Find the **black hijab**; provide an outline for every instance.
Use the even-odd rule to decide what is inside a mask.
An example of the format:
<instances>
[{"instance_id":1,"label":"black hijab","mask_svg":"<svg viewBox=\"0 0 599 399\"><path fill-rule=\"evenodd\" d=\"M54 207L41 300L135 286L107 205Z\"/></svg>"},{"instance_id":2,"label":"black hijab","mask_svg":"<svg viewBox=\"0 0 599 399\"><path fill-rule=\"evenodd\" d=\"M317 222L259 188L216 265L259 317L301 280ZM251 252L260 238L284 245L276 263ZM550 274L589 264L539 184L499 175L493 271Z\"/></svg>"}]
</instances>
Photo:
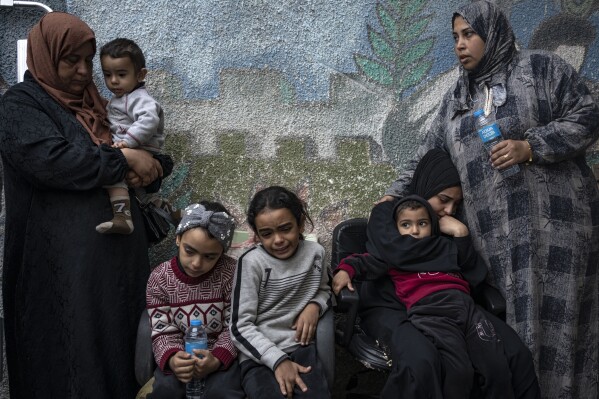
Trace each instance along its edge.
<instances>
[{"instance_id":1,"label":"black hijab","mask_svg":"<svg viewBox=\"0 0 599 399\"><path fill-rule=\"evenodd\" d=\"M436 195L447 188L461 185L459 174L448 153L440 149L432 149L423 156L416 167L412 180L408 188L408 192L419 196L427 200Z\"/></svg>"},{"instance_id":2,"label":"black hijab","mask_svg":"<svg viewBox=\"0 0 599 399\"><path fill-rule=\"evenodd\" d=\"M376 279L392 269L408 272L460 272L469 283L475 286L485 279L487 267L478 257L469 244L469 238L460 238L463 249L459 249L455 239L445 236L440 231L438 217L427 200L447 188L461 185L459 175L448 154L441 149L432 149L423 156L416 169L409 189L410 195L398 200L381 202L373 208L367 226L367 256L350 258L346 260L365 279ZM422 204L428 212L431 222L431 236L418 239L399 233L396 223L395 212L398 206L409 200L414 200Z\"/></svg>"},{"instance_id":3,"label":"black hijab","mask_svg":"<svg viewBox=\"0 0 599 399\"><path fill-rule=\"evenodd\" d=\"M397 201L385 201L376 205L371 212L367 227L368 240L366 246L368 254L392 268L410 272L426 272L430 271L459 272L458 257L458 249L451 239L440 235L438 219L435 213L425 198L414 195L410 195ZM416 201L423 205L428 212L431 223L431 236L417 239L409 235L401 235L398 230L394 214L398 206L405 202L411 200Z\"/></svg>"}]
</instances>

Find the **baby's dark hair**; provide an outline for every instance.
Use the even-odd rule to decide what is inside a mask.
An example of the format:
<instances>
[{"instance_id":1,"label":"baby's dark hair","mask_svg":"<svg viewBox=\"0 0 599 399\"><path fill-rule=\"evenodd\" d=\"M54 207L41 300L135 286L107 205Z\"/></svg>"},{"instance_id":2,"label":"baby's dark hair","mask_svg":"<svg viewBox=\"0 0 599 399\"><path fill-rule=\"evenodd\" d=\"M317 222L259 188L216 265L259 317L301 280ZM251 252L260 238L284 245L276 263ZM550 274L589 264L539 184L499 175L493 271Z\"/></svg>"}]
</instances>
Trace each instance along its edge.
<instances>
[{"instance_id":1,"label":"baby's dark hair","mask_svg":"<svg viewBox=\"0 0 599 399\"><path fill-rule=\"evenodd\" d=\"M416 200L408 200L404 202L403 202L397 206L395 210L394 219L397 221L399 217L400 213L407 209L414 210L420 209L423 208L427 209L426 208L422 203ZM428 214L428 209L427 212ZM430 219L430 214L429 217Z\"/></svg>"},{"instance_id":2,"label":"baby's dark hair","mask_svg":"<svg viewBox=\"0 0 599 399\"><path fill-rule=\"evenodd\" d=\"M255 221L257 215L265 209L289 209L295 218L298 225L301 225L302 220L308 223L313 227L313 223L306 209L305 203L294 193L283 187L279 186L271 186L256 193L250 202L247 213L247 220L253 231L257 233Z\"/></svg>"},{"instance_id":3,"label":"baby's dark hair","mask_svg":"<svg viewBox=\"0 0 599 399\"><path fill-rule=\"evenodd\" d=\"M103 45L100 50L100 59L104 56L109 56L113 58L118 58L129 57L133 64L136 73L140 71L141 69L146 67L146 63L144 55L139 46L132 40L124 38L117 38Z\"/></svg>"}]
</instances>

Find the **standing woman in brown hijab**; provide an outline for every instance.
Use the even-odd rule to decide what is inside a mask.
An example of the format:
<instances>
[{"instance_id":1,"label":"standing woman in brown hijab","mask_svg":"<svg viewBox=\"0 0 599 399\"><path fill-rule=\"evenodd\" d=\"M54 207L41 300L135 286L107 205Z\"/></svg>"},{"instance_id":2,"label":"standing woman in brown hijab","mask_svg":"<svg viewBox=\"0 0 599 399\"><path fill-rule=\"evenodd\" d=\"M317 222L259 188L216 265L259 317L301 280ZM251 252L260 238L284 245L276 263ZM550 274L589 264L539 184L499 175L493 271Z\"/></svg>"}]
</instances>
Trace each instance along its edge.
<instances>
[{"instance_id":1,"label":"standing woman in brown hijab","mask_svg":"<svg viewBox=\"0 0 599 399\"><path fill-rule=\"evenodd\" d=\"M132 235L101 235L93 228L112 214L104 187L126 178L132 186L146 185L160 177L163 168L144 150L110 148L110 135L105 116L105 104L92 80L92 62L96 49L94 32L74 15L56 12L46 15L32 28L28 40L28 71L23 82L12 86L0 101L0 147L4 168L6 204L6 229L3 271L3 292L8 368L11 398L134 398L137 387L134 376L134 346L137 322L144 305L144 290L149 270L145 229L136 229ZM143 223L138 209L134 205L132 215L136 226Z\"/></svg>"}]
</instances>

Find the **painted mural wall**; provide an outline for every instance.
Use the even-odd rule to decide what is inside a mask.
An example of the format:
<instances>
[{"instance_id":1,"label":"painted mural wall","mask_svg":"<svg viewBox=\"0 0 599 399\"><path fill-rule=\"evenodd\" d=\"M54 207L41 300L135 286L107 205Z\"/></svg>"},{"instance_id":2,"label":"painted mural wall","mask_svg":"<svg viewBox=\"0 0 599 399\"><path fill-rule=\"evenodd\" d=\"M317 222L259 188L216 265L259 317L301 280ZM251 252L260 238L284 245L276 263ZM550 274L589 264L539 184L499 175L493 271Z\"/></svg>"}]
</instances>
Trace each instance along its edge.
<instances>
[{"instance_id":1,"label":"painted mural wall","mask_svg":"<svg viewBox=\"0 0 599 399\"><path fill-rule=\"evenodd\" d=\"M184 1L154 0L139 2L116 0L72 0L46 2L51 8L77 14L95 30L99 45L119 36L136 40L144 50L150 71L146 80L150 92L164 105L168 135L166 149L177 160L174 172L165 182L163 191L178 207L202 199L217 199L231 209L242 225L247 202L258 188L273 184L285 185L299 192L308 205L319 238L327 247L333 227L342 219L367 215L374 201L380 197L414 151L429 126L440 97L456 78L457 67L450 24L452 11L468 1L448 0L221 0ZM543 48L560 54L575 66L599 99L599 0L498 0L499 4L510 18L521 48ZM22 38L42 14L41 10L0 8L0 91L16 82L16 40ZM173 248L171 240L151 250L155 262L168 256ZM105 89L97 60L95 79L104 96L111 94ZM588 153L589 164L599 165L599 146Z\"/></svg>"}]
</instances>

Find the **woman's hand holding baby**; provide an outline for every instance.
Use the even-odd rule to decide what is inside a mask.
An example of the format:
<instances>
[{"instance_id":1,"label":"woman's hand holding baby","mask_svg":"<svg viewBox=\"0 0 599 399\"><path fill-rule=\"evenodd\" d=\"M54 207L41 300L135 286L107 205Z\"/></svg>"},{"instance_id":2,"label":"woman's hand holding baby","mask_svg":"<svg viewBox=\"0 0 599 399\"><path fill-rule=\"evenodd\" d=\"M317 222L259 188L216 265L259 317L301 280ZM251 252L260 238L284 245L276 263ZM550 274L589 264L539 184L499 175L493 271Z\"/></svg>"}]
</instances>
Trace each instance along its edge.
<instances>
[{"instance_id":1,"label":"woman's hand holding baby","mask_svg":"<svg viewBox=\"0 0 599 399\"><path fill-rule=\"evenodd\" d=\"M127 184L132 187L136 188L146 186L148 185L163 175L162 167L159 161L154 158L151 153L144 150L123 148L121 150L127 161L130 169L126 176Z\"/></svg>"},{"instance_id":2,"label":"woman's hand holding baby","mask_svg":"<svg viewBox=\"0 0 599 399\"><path fill-rule=\"evenodd\" d=\"M122 149L125 148L129 148L129 146L126 141L120 141L115 143L111 146L114 148Z\"/></svg>"}]
</instances>

